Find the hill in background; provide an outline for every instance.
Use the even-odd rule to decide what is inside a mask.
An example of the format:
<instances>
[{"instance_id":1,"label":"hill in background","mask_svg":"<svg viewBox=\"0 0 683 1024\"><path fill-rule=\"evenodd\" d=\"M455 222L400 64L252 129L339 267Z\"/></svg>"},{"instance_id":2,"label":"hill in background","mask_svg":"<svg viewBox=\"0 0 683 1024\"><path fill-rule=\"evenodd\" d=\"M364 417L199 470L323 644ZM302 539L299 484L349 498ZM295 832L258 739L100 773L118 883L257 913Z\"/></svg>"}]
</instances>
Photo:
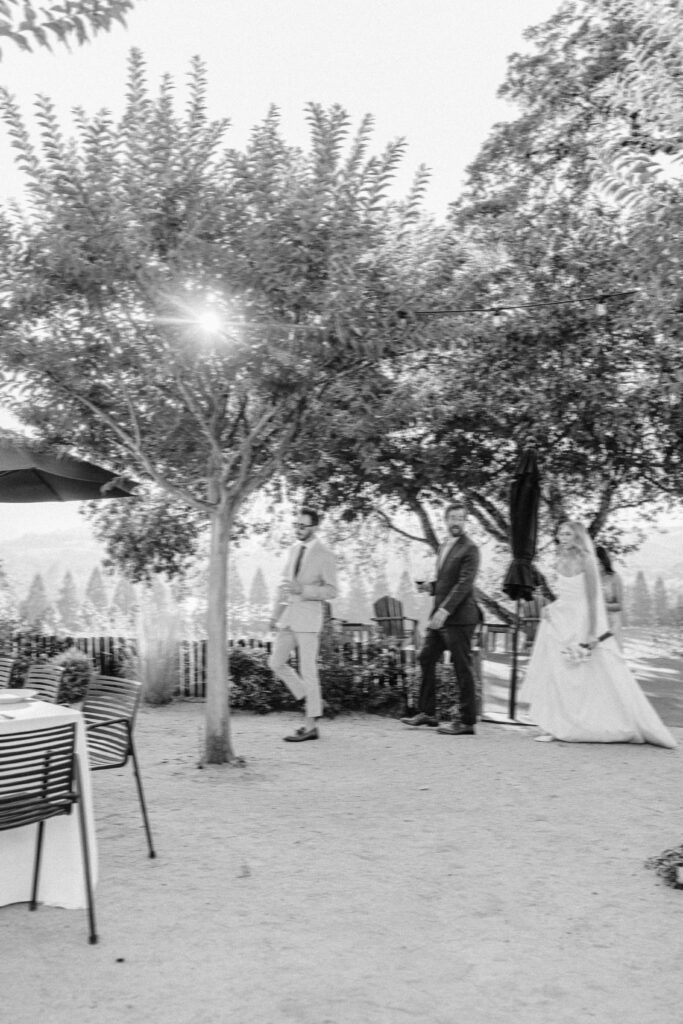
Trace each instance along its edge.
<instances>
[{"instance_id":1,"label":"hill in background","mask_svg":"<svg viewBox=\"0 0 683 1024\"><path fill-rule=\"evenodd\" d=\"M78 591L82 593L94 568L101 565L104 558L104 550L84 521L83 527L49 533L32 533L7 541L0 541L0 560L12 584L15 593L18 598L25 597L31 582L36 574L41 574L48 594L51 598L56 597L66 572L71 572Z\"/></svg>"}]
</instances>

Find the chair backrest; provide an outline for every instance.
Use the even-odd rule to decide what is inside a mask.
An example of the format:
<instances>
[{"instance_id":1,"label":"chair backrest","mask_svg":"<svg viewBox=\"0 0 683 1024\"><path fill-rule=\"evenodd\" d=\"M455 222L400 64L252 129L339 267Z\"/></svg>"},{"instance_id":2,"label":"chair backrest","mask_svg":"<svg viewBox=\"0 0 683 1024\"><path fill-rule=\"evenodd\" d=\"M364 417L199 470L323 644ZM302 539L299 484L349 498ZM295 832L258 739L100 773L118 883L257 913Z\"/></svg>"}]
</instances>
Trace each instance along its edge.
<instances>
[{"instance_id":1,"label":"chair backrest","mask_svg":"<svg viewBox=\"0 0 683 1024\"><path fill-rule=\"evenodd\" d=\"M406 632L410 632L410 627L405 626L402 603L391 596L384 596L376 601L373 606L375 620L384 634L390 637L404 637Z\"/></svg>"},{"instance_id":2,"label":"chair backrest","mask_svg":"<svg viewBox=\"0 0 683 1024\"><path fill-rule=\"evenodd\" d=\"M10 687L12 672L16 659L10 656L0 656L0 688L5 688Z\"/></svg>"},{"instance_id":3,"label":"chair backrest","mask_svg":"<svg viewBox=\"0 0 683 1024\"><path fill-rule=\"evenodd\" d=\"M0 830L11 829L69 812L74 801L73 782L76 723L69 723L64 725L0 734Z\"/></svg>"},{"instance_id":4,"label":"chair backrest","mask_svg":"<svg viewBox=\"0 0 683 1024\"><path fill-rule=\"evenodd\" d=\"M39 698L53 703L57 703L62 678L65 670L63 666L54 665L47 662L34 662L29 667L25 683L25 687L37 690Z\"/></svg>"},{"instance_id":5,"label":"chair backrest","mask_svg":"<svg viewBox=\"0 0 683 1024\"><path fill-rule=\"evenodd\" d=\"M372 631L372 627L370 623L364 622L353 622L341 621L340 626L340 631L342 642L353 642L364 643L370 638Z\"/></svg>"},{"instance_id":6,"label":"chair backrest","mask_svg":"<svg viewBox=\"0 0 683 1024\"><path fill-rule=\"evenodd\" d=\"M130 738L141 696L142 684L134 680L103 676L94 676L88 687L82 708L82 712L86 725L89 750L92 768L111 767L125 764L129 754Z\"/></svg>"}]
</instances>

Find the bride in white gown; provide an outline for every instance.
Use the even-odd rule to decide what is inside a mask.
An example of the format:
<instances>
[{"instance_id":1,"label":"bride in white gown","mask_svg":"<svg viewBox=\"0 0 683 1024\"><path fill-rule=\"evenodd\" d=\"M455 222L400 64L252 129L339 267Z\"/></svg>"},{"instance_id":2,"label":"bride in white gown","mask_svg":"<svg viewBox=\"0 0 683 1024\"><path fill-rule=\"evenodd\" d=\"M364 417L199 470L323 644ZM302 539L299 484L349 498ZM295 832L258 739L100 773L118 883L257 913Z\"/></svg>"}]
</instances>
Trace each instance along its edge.
<instances>
[{"instance_id":1,"label":"bride in white gown","mask_svg":"<svg viewBox=\"0 0 683 1024\"><path fill-rule=\"evenodd\" d=\"M579 523L567 521L558 530L558 598L544 608L520 697L530 704L529 718L545 732L536 739L607 743L612 742L646 743L675 748L676 742L645 696L627 665L616 641L610 634L593 543L585 528Z\"/></svg>"}]
</instances>

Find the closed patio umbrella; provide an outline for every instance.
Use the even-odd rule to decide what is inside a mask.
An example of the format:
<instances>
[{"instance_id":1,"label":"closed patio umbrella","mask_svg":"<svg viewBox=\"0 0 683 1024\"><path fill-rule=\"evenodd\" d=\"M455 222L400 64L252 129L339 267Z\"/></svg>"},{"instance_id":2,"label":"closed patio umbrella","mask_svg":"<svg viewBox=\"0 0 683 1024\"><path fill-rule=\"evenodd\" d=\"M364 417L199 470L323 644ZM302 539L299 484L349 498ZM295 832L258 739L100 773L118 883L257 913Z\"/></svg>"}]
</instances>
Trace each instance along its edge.
<instances>
[{"instance_id":1,"label":"closed patio umbrella","mask_svg":"<svg viewBox=\"0 0 683 1024\"><path fill-rule=\"evenodd\" d=\"M516 617L514 633L512 670L509 699L509 717L514 720L517 688L517 649L520 613L520 600L532 600L535 584L535 576L533 566L536 548L540 494L540 479L535 448L529 447L522 452L516 465L510 490L510 537L512 560L504 579L503 590L509 597L517 602Z\"/></svg>"},{"instance_id":2,"label":"closed patio umbrella","mask_svg":"<svg viewBox=\"0 0 683 1024\"><path fill-rule=\"evenodd\" d=\"M0 438L0 503L21 503L59 501L80 501L130 497L134 482L120 477L106 469L85 461L35 450L28 444L16 443L6 438Z\"/></svg>"}]
</instances>

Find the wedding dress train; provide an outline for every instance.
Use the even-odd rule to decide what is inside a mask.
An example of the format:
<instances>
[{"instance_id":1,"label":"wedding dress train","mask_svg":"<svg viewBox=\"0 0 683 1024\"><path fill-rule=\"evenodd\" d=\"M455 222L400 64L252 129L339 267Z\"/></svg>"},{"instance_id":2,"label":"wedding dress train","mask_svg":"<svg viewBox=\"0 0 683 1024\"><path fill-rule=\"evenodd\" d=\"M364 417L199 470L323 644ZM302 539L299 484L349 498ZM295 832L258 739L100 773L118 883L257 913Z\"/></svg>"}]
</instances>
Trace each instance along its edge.
<instances>
[{"instance_id":1,"label":"wedding dress train","mask_svg":"<svg viewBox=\"0 0 683 1024\"><path fill-rule=\"evenodd\" d=\"M586 597L584 572L572 576L559 576L557 600L547 607L548 619L541 621L519 699L530 703L529 718L556 739L572 742L625 743L647 743L673 748L676 742L638 685L613 637L602 640L589 654L579 644L587 638L588 601ZM598 610L597 631L598 637L609 629L606 612L601 603Z\"/></svg>"}]
</instances>

